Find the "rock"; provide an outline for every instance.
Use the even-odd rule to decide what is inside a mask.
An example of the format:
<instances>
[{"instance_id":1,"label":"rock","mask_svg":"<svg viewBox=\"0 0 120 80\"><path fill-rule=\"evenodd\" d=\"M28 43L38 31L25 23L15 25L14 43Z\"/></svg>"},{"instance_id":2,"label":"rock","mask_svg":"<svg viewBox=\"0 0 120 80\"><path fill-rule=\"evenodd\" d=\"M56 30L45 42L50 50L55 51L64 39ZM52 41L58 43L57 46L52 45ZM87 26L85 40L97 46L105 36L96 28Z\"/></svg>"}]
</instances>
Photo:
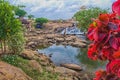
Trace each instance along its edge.
<instances>
[{"instance_id":1,"label":"rock","mask_svg":"<svg viewBox=\"0 0 120 80\"><path fill-rule=\"evenodd\" d=\"M56 70L54 71L63 75L69 75L70 76L77 75L79 74L75 71L64 67L57 67L53 70Z\"/></svg>"},{"instance_id":2,"label":"rock","mask_svg":"<svg viewBox=\"0 0 120 80\"><path fill-rule=\"evenodd\" d=\"M71 44L71 45L75 47L82 47L83 48L87 46L86 44L78 41L74 42Z\"/></svg>"},{"instance_id":3,"label":"rock","mask_svg":"<svg viewBox=\"0 0 120 80\"><path fill-rule=\"evenodd\" d=\"M35 60L30 60L29 63L30 66L34 68L33 69L40 71L38 72L43 72L43 70L40 64Z\"/></svg>"},{"instance_id":4,"label":"rock","mask_svg":"<svg viewBox=\"0 0 120 80\"><path fill-rule=\"evenodd\" d=\"M56 42L63 42L64 40L64 38L55 38Z\"/></svg>"},{"instance_id":5,"label":"rock","mask_svg":"<svg viewBox=\"0 0 120 80\"><path fill-rule=\"evenodd\" d=\"M31 43L30 41L27 45L27 46L33 48L37 48L35 47L39 44L37 42L33 41Z\"/></svg>"},{"instance_id":6,"label":"rock","mask_svg":"<svg viewBox=\"0 0 120 80\"><path fill-rule=\"evenodd\" d=\"M22 56L24 58L31 60L35 58L36 57L35 54L37 54L33 51L28 49L26 50L25 50L19 55Z\"/></svg>"},{"instance_id":7,"label":"rock","mask_svg":"<svg viewBox=\"0 0 120 80\"><path fill-rule=\"evenodd\" d=\"M38 52L27 49L23 51L22 54L20 54L21 57L31 60L35 60L39 61L40 64L44 66L53 65L54 65L52 61L51 62L50 58L45 55L41 53L38 53Z\"/></svg>"},{"instance_id":8,"label":"rock","mask_svg":"<svg viewBox=\"0 0 120 80\"><path fill-rule=\"evenodd\" d=\"M83 69L78 65L74 64L61 64L62 67L65 67L73 70L80 71Z\"/></svg>"},{"instance_id":9,"label":"rock","mask_svg":"<svg viewBox=\"0 0 120 80\"><path fill-rule=\"evenodd\" d=\"M34 80L28 76L20 69L11 65L4 62L1 62L0 60L0 80Z\"/></svg>"}]
</instances>

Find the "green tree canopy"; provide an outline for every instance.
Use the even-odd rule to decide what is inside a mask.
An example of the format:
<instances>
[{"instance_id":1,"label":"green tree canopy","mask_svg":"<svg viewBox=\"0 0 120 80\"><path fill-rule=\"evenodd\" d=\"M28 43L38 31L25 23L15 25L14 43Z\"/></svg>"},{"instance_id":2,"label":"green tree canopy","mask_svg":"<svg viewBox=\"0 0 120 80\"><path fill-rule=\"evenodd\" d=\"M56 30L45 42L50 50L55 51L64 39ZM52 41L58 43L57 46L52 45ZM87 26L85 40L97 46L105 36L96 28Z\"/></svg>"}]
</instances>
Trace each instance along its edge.
<instances>
[{"instance_id":1,"label":"green tree canopy","mask_svg":"<svg viewBox=\"0 0 120 80\"><path fill-rule=\"evenodd\" d=\"M8 50L13 52L14 53L19 53L23 50L24 46L24 39L21 25L20 21L13 16L15 16L14 11L14 9L12 5L10 5L10 3L6 1L2 0L0 0L0 12L1 10L0 15L0 40L1 48L3 53L6 53L6 49L8 49Z\"/></svg>"},{"instance_id":2,"label":"green tree canopy","mask_svg":"<svg viewBox=\"0 0 120 80\"><path fill-rule=\"evenodd\" d=\"M48 19L46 18L36 18L35 22L36 20L36 23L38 23L42 25L44 24L42 23L47 23L48 21Z\"/></svg>"},{"instance_id":3,"label":"green tree canopy","mask_svg":"<svg viewBox=\"0 0 120 80\"><path fill-rule=\"evenodd\" d=\"M78 11L74 16L79 23L78 22L78 26L81 30L86 31L89 26L89 25L92 21L91 22L91 18L97 18L100 13L106 13L109 11L107 10L106 10L95 7L96 8L91 8Z\"/></svg>"},{"instance_id":4,"label":"green tree canopy","mask_svg":"<svg viewBox=\"0 0 120 80\"><path fill-rule=\"evenodd\" d=\"M34 17L34 15L30 15L32 14L28 15L29 20L30 19L33 19Z\"/></svg>"},{"instance_id":5,"label":"green tree canopy","mask_svg":"<svg viewBox=\"0 0 120 80\"><path fill-rule=\"evenodd\" d=\"M20 17L24 17L27 13L27 12L19 7L16 7L15 10L15 14Z\"/></svg>"}]
</instances>

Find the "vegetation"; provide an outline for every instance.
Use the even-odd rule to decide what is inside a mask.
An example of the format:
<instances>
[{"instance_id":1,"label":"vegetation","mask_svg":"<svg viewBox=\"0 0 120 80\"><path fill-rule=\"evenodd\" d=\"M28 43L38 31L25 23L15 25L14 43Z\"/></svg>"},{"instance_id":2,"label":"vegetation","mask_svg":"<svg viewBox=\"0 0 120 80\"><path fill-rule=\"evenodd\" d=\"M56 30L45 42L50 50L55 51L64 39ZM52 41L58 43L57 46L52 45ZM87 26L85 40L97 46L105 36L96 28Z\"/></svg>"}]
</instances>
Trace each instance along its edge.
<instances>
[{"instance_id":1,"label":"vegetation","mask_svg":"<svg viewBox=\"0 0 120 80\"><path fill-rule=\"evenodd\" d=\"M96 8L92 8L81 10L74 15L74 16L79 23L78 22L78 26L81 30L86 31L87 31L88 28L90 23L92 22L91 18L97 18L99 14L103 13L107 13L108 11L109 10L105 10L98 8L94 7Z\"/></svg>"},{"instance_id":2,"label":"vegetation","mask_svg":"<svg viewBox=\"0 0 120 80\"><path fill-rule=\"evenodd\" d=\"M10 64L20 68L29 76L34 80L58 80L58 74L56 74L49 72L45 70L41 73L30 66L29 65L29 60L24 59L21 57L17 55L3 55L1 58L1 60L6 62Z\"/></svg>"},{"instance_id":3,"label":"vegetation","mask_svg":"<svg viewBox=\"0 0 120 80\"><path fill-rule=\"evenodd\" d=\"M43 25L43 23L47 23L48 21L48 19L46 18L36 18L35 22L36 20L36 23L40 23L38 24Z\"/></svg>"},{"instance_id":4,"label":"vegetation","mask_svg":"<svg viewBox=\"0 0 120 80\"><path fill-rule=\"evenodd\" d=\"M15 14L20 17L24 17L27 13L27 12L19 7L15 7Z\"/></svg>"},{"instance_id":5,"label":"vegetation","mask_svg":"<svg viewBox=\"0 0 120 80\"><path fill-rule=\"evenodd\" d=\"M15 15L13 11L14 11L13 6L11 5L7 2L3 0L0 0L0 12L1 10L0 15L0 43L2 51L2 53L6 53L7 49L13 52L14 53L19 53L23 50L24 46L24 39L22 30L20 21L13 16Z\"/></svg>"},{"instance_id":6,"label":"vegetation","mask_svg":"<svg viewBox=\"0 0 120 80\"><path fill-rule=\"evenodd\" d=\"M96 77L92 80L120 80L120 35L119 37L120 33L120 26L119 28L120 24L119 25L120 21L120 20L118 16L120 16L120 11L119 7L120 9L119 3L120 5L120 1L117 1L112 4L112 6L113 12L111 13L102 13L102 14L98 16L98 18L91 23L88 29L88 33L87 35L88 39L92 41L92 42L89 47L88 50L88 58L92 59L93 60L97 60L106 61L104 60L108 61L107 65L106 66L106 70L100 70L96 71Z\"/></svg>"},{"instance_id":7,"label":"vegetation","mask_svg":"<svg viewBox=\"0 0 120 80\"><path fill-rule=\"evenodd\" d=\"M34 15L30 15L32 14L28 15L29 20L30 19L33 19L34 17Z\"/></svg>"}]
</instances>

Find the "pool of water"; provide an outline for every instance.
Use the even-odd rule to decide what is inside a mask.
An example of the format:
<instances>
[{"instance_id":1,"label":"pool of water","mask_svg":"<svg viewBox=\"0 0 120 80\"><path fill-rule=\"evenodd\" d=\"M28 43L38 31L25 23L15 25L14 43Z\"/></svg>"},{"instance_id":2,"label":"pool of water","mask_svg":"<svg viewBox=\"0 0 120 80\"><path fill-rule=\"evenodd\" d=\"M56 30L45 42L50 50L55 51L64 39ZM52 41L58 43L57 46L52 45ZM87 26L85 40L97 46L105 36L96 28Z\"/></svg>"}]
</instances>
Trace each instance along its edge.
<instances>
[{"instance_id":1,"label":"pool of water","mask_svg":"<svg viewBox=\"0 0 120 80\"><path fill-rule=\"evenodd\" d=\"M87 54L87 48L79 48L70 46L56 45L55 44L53 45L48 47L44 49L41 49L37 50L41 53L47 54L45 55L50 56L51 60L57 65L59 65L65 63L70 63L77 64L81 66L82 66L82 68L86 69L88 71L94 71L99 68L105 68L105 62L95 61L91 61L93 60L88 59Z\"/></svg>"}]
</instances>

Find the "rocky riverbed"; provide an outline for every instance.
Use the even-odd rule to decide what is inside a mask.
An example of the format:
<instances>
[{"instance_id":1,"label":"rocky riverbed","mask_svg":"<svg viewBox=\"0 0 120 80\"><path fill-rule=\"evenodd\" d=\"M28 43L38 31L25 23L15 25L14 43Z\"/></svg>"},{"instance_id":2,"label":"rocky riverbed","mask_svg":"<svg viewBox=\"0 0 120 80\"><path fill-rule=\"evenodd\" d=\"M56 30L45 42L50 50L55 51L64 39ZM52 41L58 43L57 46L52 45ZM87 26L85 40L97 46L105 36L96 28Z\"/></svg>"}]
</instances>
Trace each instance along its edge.
<instances>
[{"instance_id":1,"label":"rocky riverbed","mask_svg":"<svg viewBox=\"0 0 120 80\"><path fill-rule=\"evenodd\" d=\"M35 48L40 46L41 45L48 45L57 44L66 45L70 45L76 47L86 47L87 45L87 41L79 38L77 36L73 35L65 35L53 33L48 34L50 33L44 33L44 31L38 30L39 31L34 31L27 34L26 37L27 42L26 43L26 48L32 49L36 49Z\"/></svg>"}]
</instances>

